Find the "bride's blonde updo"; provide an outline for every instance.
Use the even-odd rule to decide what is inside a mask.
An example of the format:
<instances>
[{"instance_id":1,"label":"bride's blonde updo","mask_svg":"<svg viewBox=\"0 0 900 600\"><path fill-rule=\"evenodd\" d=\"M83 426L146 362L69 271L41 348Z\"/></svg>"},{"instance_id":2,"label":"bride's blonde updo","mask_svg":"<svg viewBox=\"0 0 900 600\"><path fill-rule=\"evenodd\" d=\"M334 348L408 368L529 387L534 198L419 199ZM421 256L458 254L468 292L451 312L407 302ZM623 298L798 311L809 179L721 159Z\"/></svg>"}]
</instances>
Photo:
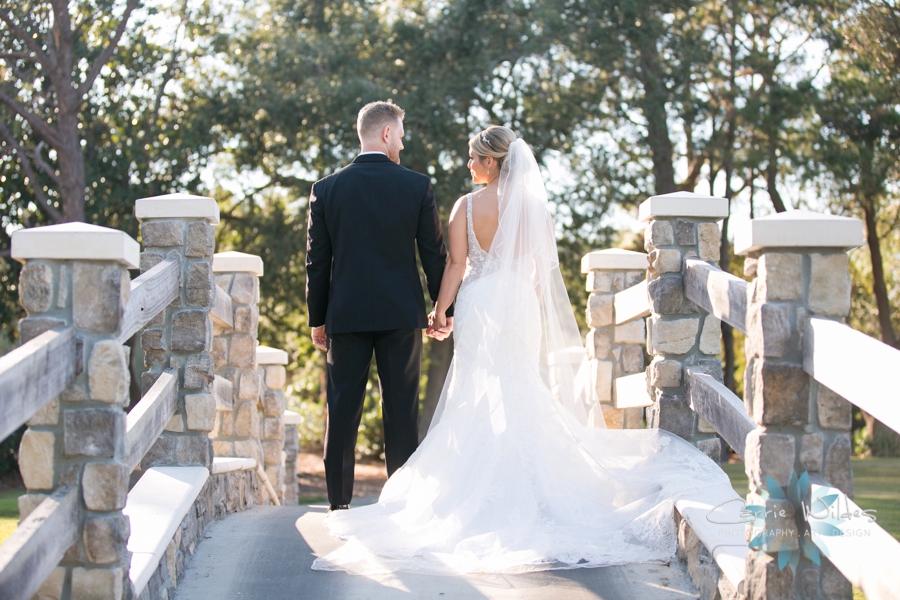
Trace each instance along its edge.
<instances>
[{"instance_id":1,"label":"bride's blonde updo","mask_svg":"<svg viewBox=\"0 0 900 600\"><path fill-rule=\"evenodd\" d=\"M516 135L509 127L492 125L486 129L474 135L469 141L469 145L473 153L483 161L484 158L491 157L498 163L498 169L501 167L508 153L509 145L517 139Z\"/></svg>"}]
</instances>

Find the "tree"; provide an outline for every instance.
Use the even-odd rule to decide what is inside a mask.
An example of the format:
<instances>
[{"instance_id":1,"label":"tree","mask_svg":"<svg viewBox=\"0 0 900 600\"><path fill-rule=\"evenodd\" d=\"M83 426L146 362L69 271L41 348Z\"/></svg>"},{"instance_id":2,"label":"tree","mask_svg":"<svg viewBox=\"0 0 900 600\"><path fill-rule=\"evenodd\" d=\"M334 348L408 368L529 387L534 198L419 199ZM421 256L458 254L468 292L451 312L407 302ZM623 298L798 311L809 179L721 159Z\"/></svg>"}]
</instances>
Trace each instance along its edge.
<instances>
[{"instance_id":1,"label":"tree","mask_svg":"<svg viewBox=\"0 0 900 600\"><path fill-rule=\"evenodd\" d=\"M139 229L133 215L133 200L170 191L199 191L200 175L213 136L209 118L213 110L202 110L196 88L206 85L198 65L204 50L193 42L200 36L209 36L217 20L204 4L190 9L186 2L161 11L139 7L129 12L127 4L86 2L70 3L68 15L60 13L55 3L14 3L0 1L0 37L4 51L0 55L0 101L0 137L0 256L10 256L10 231L75 218L120 229L137 238ZM0 330L9 340L15 337L15 322L20 313L17 303L18 262L5 260L0 263ZM55 147L31 125L39 120L37 127L63 139L75 131L77 144ZM70 187L66 173L77 173L82 182ZM57 87L74 83L78 89L59 94ZM114 38L115 43L88 45L104 36ZM112 18L116 6L131 16ZM67 80L63 64L67 61L74 65ZM55 66L53 74L41 61Z\"/></svg>"},{"instance_id":2,"label":"tree","mask_svg":"<svg viewBox=\"0 0 900 600\"><path fill-rule=\"evenodd\" d=\"M843 14L832 42L837 57L831 66L831 80L824 90L817 110L821 123L820 135L815 148L817 169L811 169L820 189L829 195L835 210L859 216L864 221L868 269L861 272L858 263L854 269L854 313L851 317L857 326L878 336L886 344L896 347L900 346L893 316L897 312L891 301L893 294L890 283L894 278L884 266L894 261L890 252L886 258L883 248L896 248L899 203L896 188L900 175L900 117L896 109L900 93L900 64L896 41L888 36L900 26L900 13L890 5L875 2ZM865 411L861 411L867 430L866 441L872 453L896 455L900 448L900 435L886 427ZM867 298L874 298L874 310L863 308L872 303ZM873 311L876 316L876 324L869 323Z\"/></svg>"},{"instance_id":3,"label":"tree","mask_svg":"<svg viewBox=\"0 0 900 600\"><path fill-rule=\"evenodd\" d=\"M119 8L113 0L85 1L70 9L69 2L32 0L20 1L3 0L0 4L0 48L4 49L0 56L4 63L4 82L0 87L0 136L4 143L3 150L16 156L36 204L53 221L83 221L87 181L82 144L82 109L89 93L124 35L128 21L140 0L128 0ZM116 7L121 14L113 17Z\"/></svg>"}]
</instances>

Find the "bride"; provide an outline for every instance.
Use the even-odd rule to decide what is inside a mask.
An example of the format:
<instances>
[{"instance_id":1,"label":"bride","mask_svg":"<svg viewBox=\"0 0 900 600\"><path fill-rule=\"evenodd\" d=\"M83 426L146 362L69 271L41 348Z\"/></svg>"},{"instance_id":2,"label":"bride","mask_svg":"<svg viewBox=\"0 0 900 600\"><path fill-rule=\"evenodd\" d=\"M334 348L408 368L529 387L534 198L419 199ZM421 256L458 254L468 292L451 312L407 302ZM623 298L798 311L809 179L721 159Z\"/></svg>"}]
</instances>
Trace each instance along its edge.
<instances>
[{"instance_id":1,"label":"bride","mask_svg":"<svg viewBox=\"0 0 900 600\"><path fill-rule=\"evenodd\" d=\"M720 468L690 444L663 430L611 430L588 427L588 411L595 403L585 363L577 372L553 356L582 343L559 269L554 230L541 173L529 146L506 127L492 126L470 139L469 166L474 183L486 186L458 200L451 213L449 232L450 257L432 319L434 328L445 326L445 310L455 298L454 357L429 433L408 462L388 479L377 504L329 514L325 521L332 534L348 540L342 547L314 562L312 569L372 574L406 571L438 574L523 572L671 560L675 553L674 500L694 490L731 485Z\"/></svg>"}]
</instances>

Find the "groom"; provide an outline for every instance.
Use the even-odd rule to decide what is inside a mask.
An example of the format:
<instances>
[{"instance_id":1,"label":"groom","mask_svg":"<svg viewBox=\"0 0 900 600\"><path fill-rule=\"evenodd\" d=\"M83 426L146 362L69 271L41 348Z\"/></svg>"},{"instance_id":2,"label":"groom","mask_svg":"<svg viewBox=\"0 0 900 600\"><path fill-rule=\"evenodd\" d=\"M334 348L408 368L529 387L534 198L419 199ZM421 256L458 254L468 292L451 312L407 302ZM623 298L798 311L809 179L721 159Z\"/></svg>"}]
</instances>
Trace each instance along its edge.
<instances>
[{"instance_id":1,"label":"groom","mask_svg":"<svg viewBox=\"0 0 900 600\"><path fill-rule=\"evenodd\" d=\"M314 184L310 195L306 265L306 297L313 344L327 353L327 415L324 454L329 510L348 509L353 489L356 444L371 359L374 351L381 390L386 463L389 475L402 466L418 446L418 400L423 328L427 327L424 297L415 257L417 247L432 302L437 299L446 259L442 229L429 178L400 166L404 111L391 102L372 102L359 111L356 124L362 151L352 163ZM428 336L441 340L451 335L452 317L445 329L428 330Z\"/></svg>"}]
</instances>

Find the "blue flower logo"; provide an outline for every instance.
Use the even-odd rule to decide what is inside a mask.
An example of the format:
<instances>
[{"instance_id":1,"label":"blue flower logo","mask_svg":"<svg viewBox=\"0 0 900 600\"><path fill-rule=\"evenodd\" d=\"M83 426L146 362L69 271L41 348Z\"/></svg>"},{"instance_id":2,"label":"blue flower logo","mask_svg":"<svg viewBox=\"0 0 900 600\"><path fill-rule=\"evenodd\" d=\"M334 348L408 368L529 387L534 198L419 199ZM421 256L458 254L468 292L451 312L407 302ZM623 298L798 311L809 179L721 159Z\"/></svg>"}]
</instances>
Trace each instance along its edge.
<instances>
[{"instance_id":1,"label":"blue flower logo","mask_svg":"<svg viewBox=\"0 0 900 600\"><path fill-rule=\"evenodd\" d=\"M788 566L795 572L802 553L817 566L821 564L820 553L829 556L823 544L821 548L815 544L814 536L844 536L844 532L836 526L846 521L832 507L839 497L838 493L826 494L827 488L819 491L811 496L808 472L804 471L800 478L792 469L786 492L772 477L766 476L766 487L761 490L760 494L764 501L771 500L788 501L793 509L795 529L771 529L767 527L768 512L766 506L747 505L744 510L753 517L752 528L754 532L758 531L748 544L751 549L756 549L759 555L777 552L779 571ZM786 511L777 511L782 516L786 516Z\"/></svg>"}]
</instances>

